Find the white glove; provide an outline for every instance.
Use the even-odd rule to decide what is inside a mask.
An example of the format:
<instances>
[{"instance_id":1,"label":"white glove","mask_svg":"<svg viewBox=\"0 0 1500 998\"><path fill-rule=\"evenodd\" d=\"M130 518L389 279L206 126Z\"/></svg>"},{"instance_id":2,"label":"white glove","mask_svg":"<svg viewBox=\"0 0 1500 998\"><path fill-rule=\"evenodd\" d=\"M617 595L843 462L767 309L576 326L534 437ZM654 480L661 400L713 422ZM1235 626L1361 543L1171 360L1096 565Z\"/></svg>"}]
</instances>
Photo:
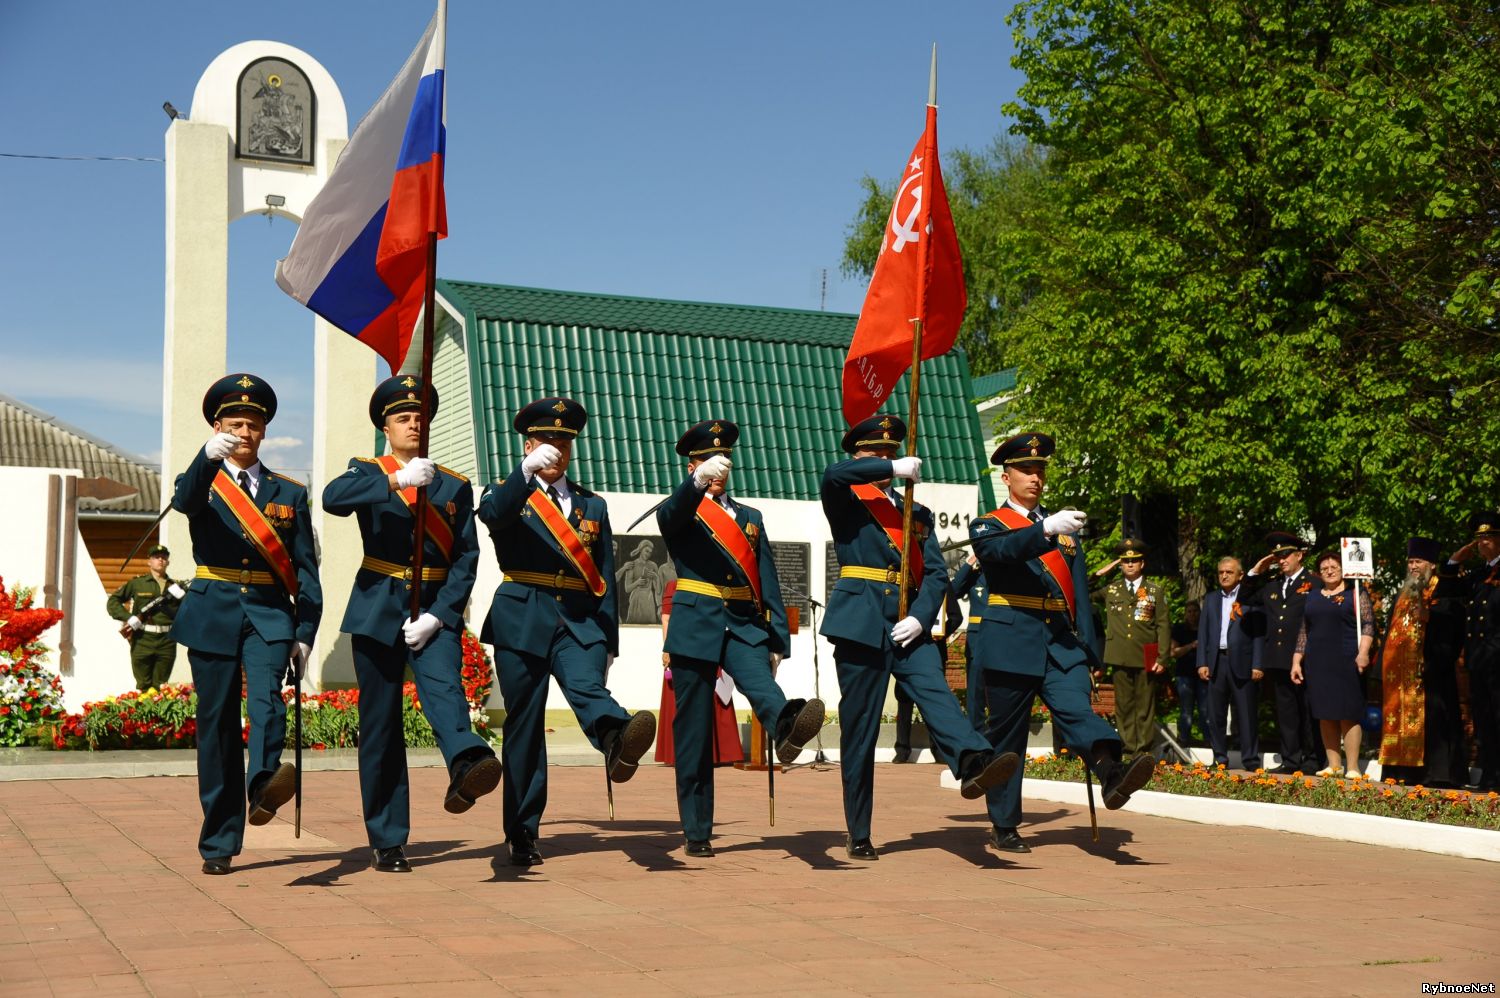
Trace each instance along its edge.
<instances>
[{"instance_id":1,"label":"white glove","mask_svg":"<svg viewBox=\"0 0 1500 998\"><path fill-rule=\"evenodd\" d=\"M721 670L716 680L714 690L716 695L721 703L726 706L731 705L735 686L731 677Z\"/></svg>"},{"instance_id":2,"label":"white glove","mask_svg":"<svg viewBox=\"0 0 1500 998\"><path fill-rule=\"evenodd\" d=\"M402 629L405 642L408 647L415 651L421 650L443 627L442 622L434 615L428 612L424 612L414 621L409 619L403 622Z\"/></svg>"},{"instance_id":3,"label":"white glove","mask_svg":"<svg viewBox=\"0 0 1500 998\"><path fill-rule=\"evenodd\" d=\"M1049 536L1075 533L1087 523L1087 516L1084 512L1076 510L1064 510L1045 517L1042 522L1045 533Z\"/></svg>"},{"instance_id":4,"label":"white glove","mask_svg":"<svg viewBox=\"0 0 1500 998\"><path fill-rule=\"evenodd\" d=\"M909 456L891 460L893 477L905 478L914 483L920 483L921 477L922 458Z\"/></svg>"},{"instance_id":5,"label":"white glove","mask_svg":"<svg viewBox=\"0 0 1500 998\"><path fill-rule=\"evenodd\" d=\"M176 599L180 600L185 597L185 592L180 585L174 582L167 587L167 593Z\"/></svg>"},{"instance_id":6,"label":"white glove","mask_svg":"<svg viewBox=\"0 0 1500 998\"><path fill-rule=\"evenodd\" d=\"M305 676L306 668L312 650L311 645L300 641L294 643L289 658L289 671L295 683L300 684Z\"/></svg>"},{"instance_id":7,"label":"white glove","mask_svg":"<svg viewBox=\"0 0 1500 998\"><path fill-rule=\"evenodd\" d=\"M694 484L700 489L706 490L712 481L726 479L732 466L729 458L721 454L716 454L699 464L693 472Z\"/></svg>"},{"instance_id":8,"label":"white glove","mask_svg":"<svg viewBox=\"0 0 1500 998\"><path fill-rule=\"evenodd\" d=\"M895 624L891 633L892 640L900 646L905 647L909 645L923 633L923 627L915 616L907 616Z\"/></svg>"},{"instance_id":9,"label":"white glove","mask_svg":"<svg viewBox=\"0 0 1500 998\"><path fill-rule=\"evenodd\" d=\"M142 620L139 617L132 614L125 623L127 627L134 631L140 630L143 624Z\"/></svg>"},{"instance_id":10,"label":"white glove","mask_svg":"<svg viewBox=\"0 0 1500 998\"><path fill-rule=\"evenodd\" d=\"M430 484L434 479L436 466L430 459L423 457L413 457L405 467L399 469L394 473L397 485L401 488L423 487Z\"/></svg>"},{"instance_id":11,"label":"white glove","mask_svg":"<svg viewBox=\"0 0 1500 998\"><path fill-rule=\"evenodd\" d=\"M223 432L214 435L204 446L204 455L208 460L217 462L225 459L239 446L240 440L235 434Z\"/></svg>"},{"instance_id":12,"label":"white glove","mask_svg":"<svg viewBox=\"0 0 1500 998\"><path fill-rule=\"evenodd\" d=\"M551 467L560 461L561 454L558 448L551 444L541 443L525 456L521 465L522 474L529 477Z\"/></svg>"}]
</instances>

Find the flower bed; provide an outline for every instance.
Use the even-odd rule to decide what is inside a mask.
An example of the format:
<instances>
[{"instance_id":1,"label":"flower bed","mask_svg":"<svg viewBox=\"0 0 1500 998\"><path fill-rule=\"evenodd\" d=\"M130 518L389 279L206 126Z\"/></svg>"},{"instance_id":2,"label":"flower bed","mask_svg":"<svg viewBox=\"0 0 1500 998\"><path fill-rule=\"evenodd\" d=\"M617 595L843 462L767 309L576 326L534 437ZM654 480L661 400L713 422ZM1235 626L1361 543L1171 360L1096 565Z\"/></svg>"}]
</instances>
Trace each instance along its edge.
<instances>
[{"instance_id":1,"label":"flower bed","mask_svg":"<svg viewBox=\"0 0 1500 998\"><path fill-rule=\"evenodd\" d=\"M26 744L36 726L60 720L64 714L60 678L43 666L48 650L39 640L40 635L64 617L60 610L33 607L34 590L19 585L7 590L0 578L0 746L10 747Z\"/></svg>"},{"instance_id":2,"label":"flower bed","mask_svg":"<svg viewBox=\"0 0 1500 998\"><path fill-rule=\"evenodd\" d=\"M1500 830L1500 794L1432 789L1420 786L1406 787L1391 779L1383 783L1366 779L1319 779L1301 774L1282 779L1258 770L1254 773L1230 772L1226 767L1190 766L1161 762L1147 790L1181 795L1287 804L1395 818ZM1082 783L1084 773L1077 757L1064 752L1059 755L1026 759L1025 776L1029 778Z\"/></svg>"}]
</instances>

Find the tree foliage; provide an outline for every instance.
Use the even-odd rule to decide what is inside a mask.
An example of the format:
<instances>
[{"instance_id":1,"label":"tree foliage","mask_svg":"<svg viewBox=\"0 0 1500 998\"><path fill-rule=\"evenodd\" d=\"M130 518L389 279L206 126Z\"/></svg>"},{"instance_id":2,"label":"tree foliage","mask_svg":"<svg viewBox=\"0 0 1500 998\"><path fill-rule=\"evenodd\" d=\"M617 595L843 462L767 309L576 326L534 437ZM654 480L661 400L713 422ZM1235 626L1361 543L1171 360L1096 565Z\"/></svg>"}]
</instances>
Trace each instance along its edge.
<instances>
[{"instance_id":1,"label":"tree foliage","mask_svg":"<svg viewBox=\"0 0 1500 998\"><path fill-rule=\"evenodd\" d=\"M1500 378L1496 317L1500 296L1500 20L1492 7L1454 2L1153 2L1026 0L1009 17L1026 81L1007 110L1013 135L1047 155L995 155L954 158L976 164L976 175L961 181L965 215L987 231L959 230L970 284L975 370L1018 365L1022 391L1009 415L1060 437L1057 487L1090 497L1090 511L1108 517L1120 494L1172 494L1182 511L1186 550L1204 555L1259 550L1259 535L1272 526L1302 527L1322 541L1347 533L1374 535L1386 557L1398 557L1408 532L1457 542L1465 513L1495 505L1500 477L1500 415L1488 403ZM868 201L851 235L848 261L862 269L862 225L877 206Z\"/></svg>"}]
</instances>

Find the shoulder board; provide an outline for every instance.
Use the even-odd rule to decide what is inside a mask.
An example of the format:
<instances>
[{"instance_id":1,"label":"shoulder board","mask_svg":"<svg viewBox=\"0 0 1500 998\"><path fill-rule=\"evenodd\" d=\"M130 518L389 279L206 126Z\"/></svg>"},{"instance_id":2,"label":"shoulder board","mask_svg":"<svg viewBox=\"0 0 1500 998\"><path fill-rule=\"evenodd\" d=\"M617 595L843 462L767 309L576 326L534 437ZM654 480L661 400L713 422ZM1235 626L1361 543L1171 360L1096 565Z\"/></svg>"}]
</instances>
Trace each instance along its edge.
<instances>
[{"instance_id":1,"label":"shoulder board","mask_svg":"<svg viewBox=\"0 0 1500 998\"><path fill-rule=\"evenodd\" d=\"M1011 528L992 512L984 514L977 519L986 523L986 525L993 525L998 527L1003 530L1009 531Z\"/></svg>"},{"instance_id":2,"label":"shoulder board","mask_svg":"<svg viewBox=\"0 0 1500 998\"><path fill-rule=\"evenodd\" d=\"M570 483L572 492L576 495L583 498L595 498L597 495L590 490L574 483Z\"/></svg>"},{"instance_id":3,"label":"shoulder board","mask_svg":"<svg viewBox=\"0 0 1500 998\"><path fill-rule=\"evenodd\" d=\"M306 484L279 473L267 471L267 474L271 476L282 480L288 482L301 488L306 488Z\"/></svg>"},{"instance_id":4,"label":"shoulder board","mask_svg":"<svg viewBox=\"0 0 1500 998\"><path fill-rule=\"evenodd\" d=\"M454 470L439 464L435 466L441 471L452 477L457 479L466 484L469 484L469 479L464 475Z\"/></svg>"},{"instance_id":5,"label":"shoulder board","mask_svg":"<svg viewBox=\"0 0 1500 998\"><path fill-rule=\"evenodd\" d=\"M351 467L354 461L374 464L378 464L378 459L371 457L356 457L351 459Z\"/></svg>"}]
</instances>

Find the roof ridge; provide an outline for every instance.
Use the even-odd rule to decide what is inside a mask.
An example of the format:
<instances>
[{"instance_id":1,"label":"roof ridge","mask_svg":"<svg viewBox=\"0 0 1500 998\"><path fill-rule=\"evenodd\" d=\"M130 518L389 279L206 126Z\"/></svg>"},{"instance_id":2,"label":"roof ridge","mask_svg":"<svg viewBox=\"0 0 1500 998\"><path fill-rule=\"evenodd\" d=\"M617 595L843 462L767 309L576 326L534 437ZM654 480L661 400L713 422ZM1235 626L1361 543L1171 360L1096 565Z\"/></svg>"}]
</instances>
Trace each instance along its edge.
<instances>
[{"instance_id":1,"label":"roof ridge","mask_svg":"<svg viewBox=\"0 0 1500 998\"><path fill-rule=\"evenodd\" d=\"M21 411L27 415L60 431L71 435L117 458L137 465L155 473L160 473L161 465L152 463L141 456L124 451L115 445L60 419L54 415L4 393L0 393L0 404L9 405Z\"/></svg>"},{"instance_id":2,"label":"roof ridge","mask_svg":"<svg viewBox=\"0 0 1500 998\"><path fill-rule=\"evenodd\" d=\"M516 292L601 301L614 301L635 303L651 306L683 306L721 310L739 310L794 315L812 318L824 317L833 320L857 319L859 314L746 303L718 302L699 299L672 299L604 292L582 291L484 282L453 278L442 278L442 282L456 289L470 288L499 291Z\"/></svg>"}]
</instances>

